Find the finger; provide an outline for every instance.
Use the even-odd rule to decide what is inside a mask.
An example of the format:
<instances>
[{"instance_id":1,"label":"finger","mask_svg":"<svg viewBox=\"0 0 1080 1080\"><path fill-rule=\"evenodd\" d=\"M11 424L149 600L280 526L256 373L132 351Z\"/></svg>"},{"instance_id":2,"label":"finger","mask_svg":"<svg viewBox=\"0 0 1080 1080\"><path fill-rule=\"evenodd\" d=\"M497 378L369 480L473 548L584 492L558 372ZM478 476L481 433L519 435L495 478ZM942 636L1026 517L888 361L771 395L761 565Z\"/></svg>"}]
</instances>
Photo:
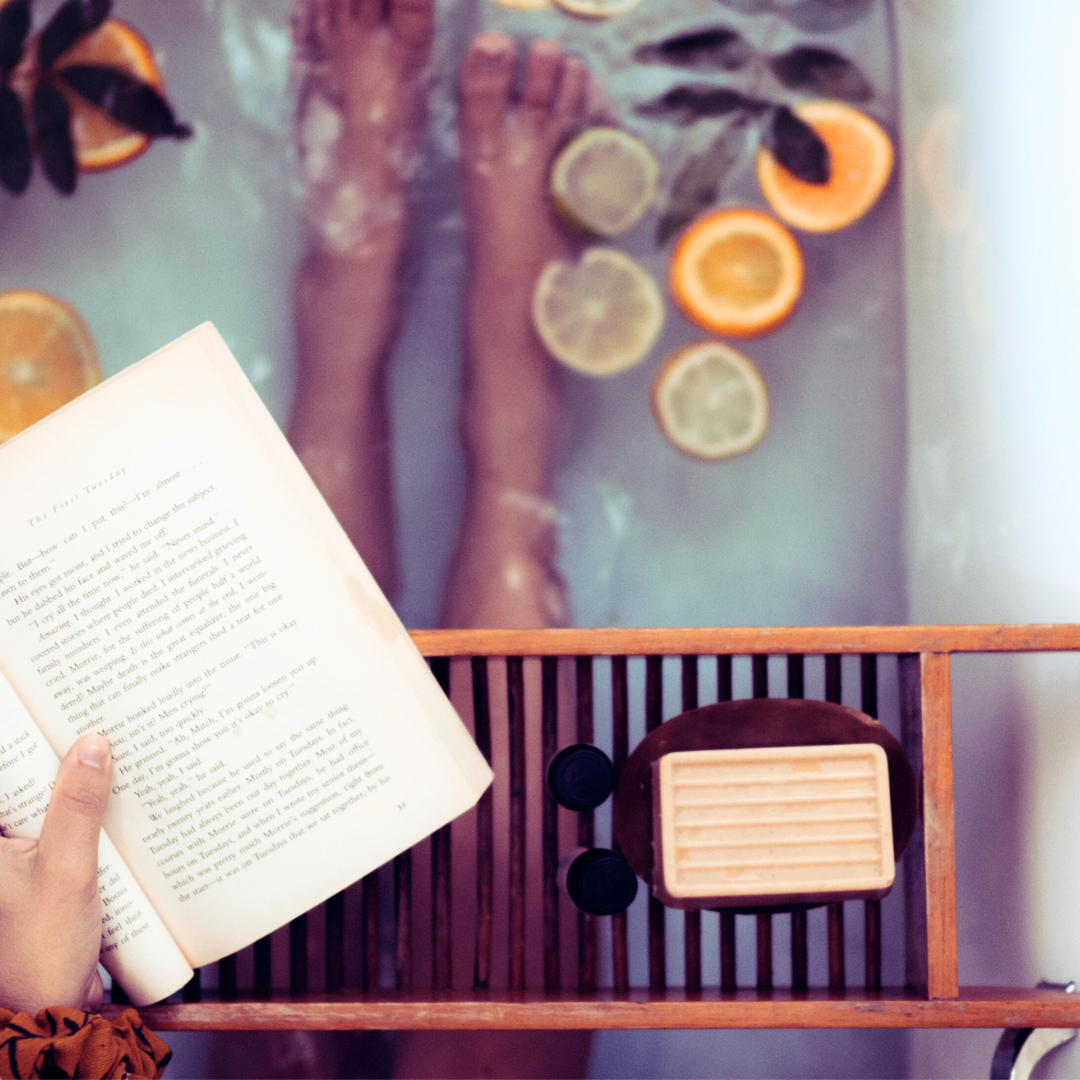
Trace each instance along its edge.
<instances>
[{"instance_id":1,"label":"finger","mask_svg":"<svg viewBox=\"0 0 1080 1080\"><path fill-rule=\"evenodd\" d=\"M108 798L112 761L110 744L104 736L89 733L74 743L61 764L42 827L35 872L45 882L61 883L64 891L86 889L96 885L98 847L101 824Z\"/></svg>"}]
</instances>

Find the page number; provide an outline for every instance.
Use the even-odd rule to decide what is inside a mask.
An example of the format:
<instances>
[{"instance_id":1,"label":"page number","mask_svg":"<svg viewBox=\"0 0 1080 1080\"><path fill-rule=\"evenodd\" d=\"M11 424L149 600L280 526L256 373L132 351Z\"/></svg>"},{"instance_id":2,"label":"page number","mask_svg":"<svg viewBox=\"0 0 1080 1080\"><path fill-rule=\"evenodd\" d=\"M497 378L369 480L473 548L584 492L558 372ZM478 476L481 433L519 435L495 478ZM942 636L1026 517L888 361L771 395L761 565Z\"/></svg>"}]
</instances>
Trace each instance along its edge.
<instances>
[{"instance_id":1,"label":"page number","mask_svg":"<svg viewBox=\"0 0 1080 1080\"><path fill-rule=\"evenodd\" d=\"M398 802L397 807L398 812L403 811L406 807L406 802Z\"/></svg>"}]
</instances>

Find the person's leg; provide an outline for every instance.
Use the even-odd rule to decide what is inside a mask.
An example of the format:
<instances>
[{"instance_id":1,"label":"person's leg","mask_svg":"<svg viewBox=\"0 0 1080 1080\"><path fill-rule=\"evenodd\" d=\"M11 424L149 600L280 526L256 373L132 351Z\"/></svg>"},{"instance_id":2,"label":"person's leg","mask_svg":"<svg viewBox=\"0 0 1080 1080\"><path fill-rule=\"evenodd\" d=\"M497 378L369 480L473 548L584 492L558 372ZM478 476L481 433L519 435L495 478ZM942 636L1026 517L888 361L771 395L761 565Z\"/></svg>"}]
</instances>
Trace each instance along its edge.
<instances>
[{"instance_id":1,"label":"person's leg","mask_svg":"<svg viewBox=\"0 0 1080 1080\"><path fill-rule=\"evenodd\" d=\"M573 242L554 216L547 181L554 152L583 123L590 96L590 75L581 60L565 55L553 41L535 41L529 50L520 102L510 98L517 57L512 40L501 33L483 33L473 42L462 64L460 133L462 192L466 222L467 286L464 375L459 427L467 461L466 503L439 621L449 627L541 627L565 625L569 617L564 587L555 568L557 523L552 501L554 474L563 421L559 367L547 354L532 325L531 304L535 281L546 262L569 255Z\"/></svg>"},{"instance_id":2,"label":"person's leg","mask_svg":"<svg viewBox=\"0 0 1080 1080\"><path fill-rule=\"evenodd\" d=\"M303 216L305 250L297 270L294 299L298 378L287 432L292 445L382 588L392 597L398 585L389 461L389 430L384 371L401 322L401 266L407 235L408 187L415 168L425 116L428 60L433 29L433 0L296 0L292 21L298 97L298 143L304 195ZM389 1041L375 1033L264 1032L251 1039L245 1033L216 1034L211 1066L213 1076L310 1077L388 1075Z\"/></svg>"},{"instance_id":3,"label":"person's leg","mask_svg":"<svg viewBox=\"0 0 1080 1080\"><path fill-rule=\"evenodd\" d=\"M511 100L511 89L517 60L513 43L505 34L487 33L475 39L462 64L460 136L462 188L467 244L466 353L460 416L461 435L467 461L466 503L443 603L441 625L459 628L549 627L568 624L565 590L556 569L557 521L552 499L561 428L562 404L557 367L546 353L532 326L531 301L536 278L547 261L571 254L573 244L553 214L547 184L553 154L586 119L591 79L582 61L565 55L554 42L536 41L529 50L520 102ZM584 1031L403 1032L399 1040L394 1075L405 1077L585 1077L592 1033ZM530 892L535 896L540 883L531 875ZM491 706L498 711L500 696L495 694ZM505 819L495 825L504 834Z\"/></svg>"},{"instance_id":4,"label":"person's leg","mask_svg":"<svg viewBox=\"0 0 1080 1080\"><path fill-rule=\"evenodd\" d=\"M408 189L417 161L426 108L427 72L433 27L433 0L297 0L292 17L298 88L298 139L304 195L305 252L297 270L295 292L297 385L288 431L290 441L376 579L391 598L398 587L390 468L385 366L401 325L401 262L407 235Z\"/></svg>"}]
</instances>

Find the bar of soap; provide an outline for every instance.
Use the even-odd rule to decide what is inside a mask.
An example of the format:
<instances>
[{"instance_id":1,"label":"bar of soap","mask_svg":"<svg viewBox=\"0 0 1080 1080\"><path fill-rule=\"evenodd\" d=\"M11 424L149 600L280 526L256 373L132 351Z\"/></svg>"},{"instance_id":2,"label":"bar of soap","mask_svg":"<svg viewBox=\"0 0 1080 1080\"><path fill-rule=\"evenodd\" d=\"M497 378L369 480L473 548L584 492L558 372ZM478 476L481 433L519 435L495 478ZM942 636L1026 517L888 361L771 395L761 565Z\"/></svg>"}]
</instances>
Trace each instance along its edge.
<instances>
[{"instance_id":1,"label":"bar of soap","mask_svg":"<svg viewBox=\"0 0 1080 1080\"><path fill-rule=\"evenodd\" d=\"M886 753L877 743L692 751L664 754L653 763L654 852L653 893L668 906L686 908L751 907L877 898L888 892L895 878L891 813Z\"/></svg>"}]
</instances>

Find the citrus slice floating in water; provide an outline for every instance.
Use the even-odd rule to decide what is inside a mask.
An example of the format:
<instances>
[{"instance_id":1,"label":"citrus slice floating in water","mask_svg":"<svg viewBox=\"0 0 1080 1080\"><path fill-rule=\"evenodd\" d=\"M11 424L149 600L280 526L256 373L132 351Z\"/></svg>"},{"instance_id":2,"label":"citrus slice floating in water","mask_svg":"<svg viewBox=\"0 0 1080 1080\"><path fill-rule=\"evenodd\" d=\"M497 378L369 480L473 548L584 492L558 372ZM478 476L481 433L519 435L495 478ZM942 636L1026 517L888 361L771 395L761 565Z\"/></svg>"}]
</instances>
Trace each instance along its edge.
<instances>
[{"instance_id":1,"label":"citrus slice floating in water","mask_svg":"<svg viewBox=\"0 0 1080 1080\"><path fill-rule=\"evenodd\" d=\"M82 318L74 308L49 294L27 290L0 293L0 441L10 438L101 381L101 371L91 336Z\"/></svg>"},{"instance_id":2,"label":"citrus slice floating in water","mask_svg":"<svg viewBox=\"0 0 1080 1080\"><path fill-rule=\"evenodd\" d=\"M754 365L744 356L720 342L708 342L683 348L666 360L654 379L651 396L652 411L660 430L677 449L691 456L711 461L742 453L752 448L764 435L768 421L768 402L765 384Z\"/></svg>"},{"instance_id":3,"label":"citrus slice floating in water","mask_svg":"<svg viewBox=\"0 0 1080 1080\"><path fill-rule=\"evenodd\" d=\"M881 194L892 172L894 153L890 138L877 122L862 112L838 101L805 101L794 108L795 113L813 128L828 148L830 160L830 180L824 184L805 183L781 166L771 152L763 146L758 152L756 166L762 192L778 216L795 227L810 232L827 232L841 229L855 222L871 209Z\"/></svg>"},{"instance_id":4,"label":"citrus slice floating in water","mask_svg":"<svg viewBox=\"0 0 1080 1080\"><path fill-rule=\"evenodd\" d=\"M492 1L510 9L528 11L545 9L554 6L554 0L494 0Z\"/></svg>"},{"instance_id":5,"label":"citrus slice floating in water","mask_svg":"<svg viewBox=\"0 0 1080 1080\"><path fill-rule=\"evenodd\" d=\"M588 128L575 138L559 153L552 168L551 189L556 209L573 227L597 236L612 237L624 232L638 222L655 200L660 176L659 164L652 152L641 140L618 128L606 126Z\"/></svg>"},{"instance_id":6,"label":"citrus slice floating in water","mask_svg":"<svg viewBox=\"0 0 1080 1080\"><path fill-rule=\"evenodd\" d=\"M797 242L785 227L767 215L751 210L726 210L701 219L685 230L673 253L670 274L670 288L675 301L690 320L715 333L740 337L753 336L772 330L792 313L803 288L803 259Z\"/></svg>"},{"instance_id":7,"label":"citrus slice floating in water","mask_svg":"<svg viewBox=\"0 0 1080 1080\"><path fill-rule=\"evenodd\" d=\"M98 171L123 165L139 156L152 143L150 137L115 121L102 109L88 101L65 84L61 78L54 83L64 95L71 111L70 125L78 169L85 171ZM163 81L150 46L133 28L120 20L109 18L95 31L80 39L56 60L54 70L83 65L95 65L116 68L149 84L161 93ZM28 45L18 68L12 73L11 82L26 101L30 99L36 79L37 42L34 38Z\"/></svg>"},{"instance_id":8,"label":"citrus slice floating in water","mask_svg":"<svg viewBox=\"0 0 1080 1080\"><path fill-rule=\"evenodd\" d=\"M653 278L634 260L616 249L598 247L587 249L578 262L556 261L545 266L538 279L533 296L534 327L549 352L566 366L585 374L602 377L624 371L643 360L655 343L665 319L662 293Z\"/></svg>"},{"instance_id":9,"label":"citrus slice floating in water","mask_svg":"<svg viewBox=\"0 0 1080 1080\"><path fill-rule=\"evenodd\" d=\"M555 0L558 6L570 13L585 18L604 19L623 14L638 6L641 0Z\"/></svg>"}]
</instances>

